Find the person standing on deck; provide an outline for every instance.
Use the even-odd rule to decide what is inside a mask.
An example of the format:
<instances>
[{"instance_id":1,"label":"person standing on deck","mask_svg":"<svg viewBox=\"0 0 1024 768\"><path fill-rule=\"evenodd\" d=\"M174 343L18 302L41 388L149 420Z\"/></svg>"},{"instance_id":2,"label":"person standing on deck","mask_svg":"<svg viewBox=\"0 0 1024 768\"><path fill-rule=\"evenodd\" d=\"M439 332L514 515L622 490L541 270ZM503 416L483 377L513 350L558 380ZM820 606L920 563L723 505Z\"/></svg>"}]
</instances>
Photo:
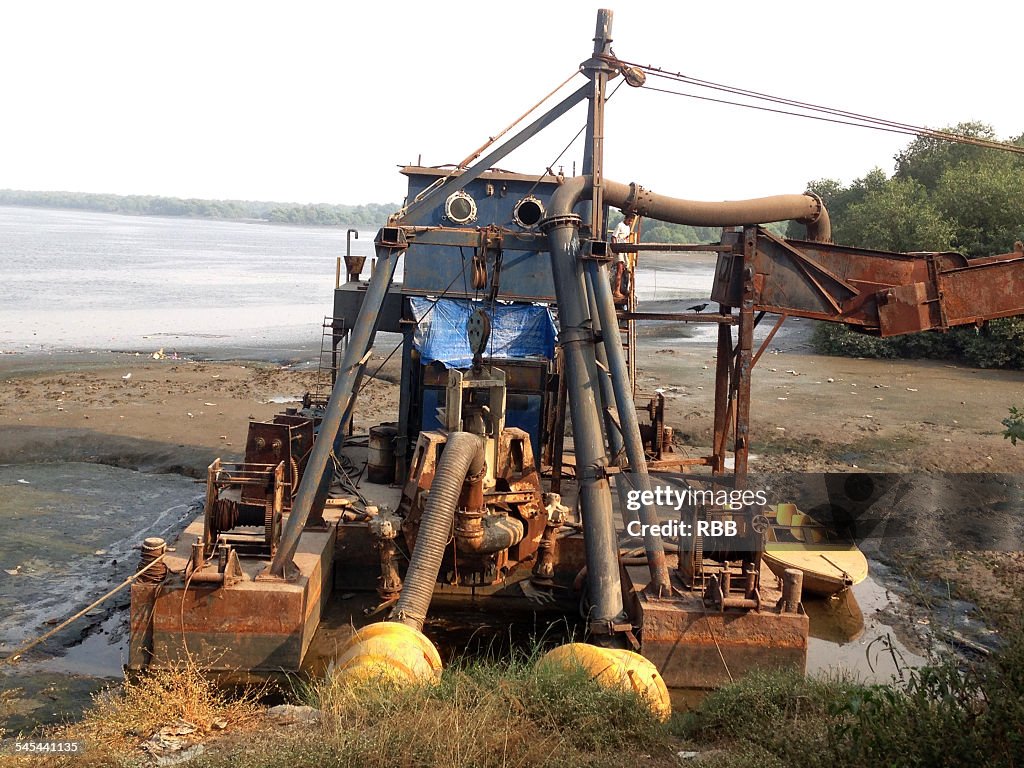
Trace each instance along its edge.
<instances>
[{"instance_id":1,"label":"person standing on deck","mask_svg":"<svg viewBox=\"0 0 1024 768\"><path fill-rule=\"evenodd\" d=\"M626 270L627 256L624 252L616 255L615 271L612 283L613 299L617 305L623 303L626 299L623 289L623 278ZM632 242L633 228L636 221L636 213L628 212L614 230L612 238L612 243L625 243Z\"/></svg>"}]
</instances>

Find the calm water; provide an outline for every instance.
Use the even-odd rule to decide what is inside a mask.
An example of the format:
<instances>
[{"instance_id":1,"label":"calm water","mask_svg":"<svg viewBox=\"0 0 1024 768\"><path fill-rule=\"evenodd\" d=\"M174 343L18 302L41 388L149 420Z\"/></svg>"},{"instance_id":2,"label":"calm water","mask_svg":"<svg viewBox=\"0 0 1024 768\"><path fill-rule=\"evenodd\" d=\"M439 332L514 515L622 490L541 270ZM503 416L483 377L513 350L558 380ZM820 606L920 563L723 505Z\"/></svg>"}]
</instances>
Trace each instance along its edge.
<instances>
[{"instance_id":1,"label":"calm water","mask_svg":"<svg viewBox=\"0 0 1024 768\"><path fill-rule=\"evenodd\" d=\"M262 357L314 356L320 347L320 324L331 311L336 258L345 254L346 236L344 229L287 226L11 207L0 207L0 352L119 350L151 352L161 348L186 354L211 354L222 357ZM681 260L679 264L640 271L637 282L641 301L656 301L660 311L669 311L709 295L714 269L710 262L691 263ZM365 231L351 245L354 254L372 257L375 232ZM712 337L705 329L691 329L698 338Z\"/></svg>"},{"instance_id":2,"label":"calm water","mask_svg":"<svg viewBox=\"0 0 1024 768\"><path fill-rule=\"evenodd\" d=\"M320 348L320 323L331 310L336 258L346 252L345 230L170 218L125 216L90 212L0 207L0 351L119 349L154 351L161 347L187 353L196 349L283 347L299 344ZM374 232L363 232L353 243L353 253L372 256Z\"/></svg>"}]
</instances>

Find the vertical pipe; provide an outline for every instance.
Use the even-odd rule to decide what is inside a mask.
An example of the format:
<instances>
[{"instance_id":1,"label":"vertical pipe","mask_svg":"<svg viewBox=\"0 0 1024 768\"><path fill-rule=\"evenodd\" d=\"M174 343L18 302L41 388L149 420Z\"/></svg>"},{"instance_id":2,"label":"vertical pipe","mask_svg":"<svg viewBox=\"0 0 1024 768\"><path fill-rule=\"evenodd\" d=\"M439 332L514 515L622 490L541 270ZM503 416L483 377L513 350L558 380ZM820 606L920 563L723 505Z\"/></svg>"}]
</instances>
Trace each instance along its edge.
<instances>
[{"instance_id":1,"label":"vertical pipe","mask_svg":"<svg viewBox=\"0 0 1024 768\"><path fill-rule=\"evenodd\" d=\"M614 396L622 431L622 441L629 461L633 483L643 494L652 490L635 406L632 396L632 388L624 355L611 290L607 266L602 262L589 260L586 267L590 277L589 285L595 292L594 299L603 330L603 342L609 365ZM638 517L643 525L645 546L654 594L669 594L671 587L661 536L652 533L652 527L659 525L658 514L652 505L642 504Z\"/></svg>"},{"instance_id":2,"label":"vertical pipe","mask_svg":"<svg viewBox=\"0 0 1024 768\"><path fill-rule=\"evenodd\" d=\"M740 308L737 346L736 379L736 427L735 452L735 486L737 490L745 488L750 441L750 397L754 318L754 286L753 282L754 270L753 264L756 245L756 227L745 227L744 232L744 246L742 276L742 302Z\"/></svg>"},{"instance_id":3,"label":"vertical pipe","mask_svg":"<svg viewBox=\"0 0 1024 768\"><path fill-rule=\"evenodd\" d=\"M564 355L560 355L559 379L552 439L552 452L551 463L552 467L551 486L552 493L561 493L565 431L565 422L567 398L567 390L566 373L564 361Z\"/></svg>"},{"instance_id":4,"label":"vertical pipe","mask_svg":"<svg viewBox=\"0 0 1024 768\"><path fill-rule=\"evenodd\" d=\"M600 403L603 412L609 451L609 462L615 464L623 451L623 444L620 429L616 427L611 409L615 403L606 353L602 344L595 344L595 357L598 371ZM588 269L585 274L587 290L588 303L595 339L600 340L603 332L594 297L595 293L591 284L592 276Z\"/></svg>"},{"instance_id":5,"label":"vertical pipe","mask_svg":"<svg viewBox=\"0 0 1024 768\"><path fill-rule=\"evenodd\" d=\"M550 243L552 269L559 313L559 343L563 351L576 458L578 482L584 529L588 583L592 607L590 617L592 629L604 624L604 632L611 635L612 625L624 617L618 558L618 549L609 484L606 471L607 460L595 395L596 370L593 338L579 253L578 230L581 220L576 214L548 217L545 228ZM578 193L567 203L570 210L578 198Z\"/></svg>"},{"instance_id":6,"label":"vertical pipe","mask_svg":"<svg viewBox=\"0 0 1024 768\"><path fill-rule=\"evenodd\" d=\"M410 432L419 431L410 429L413 392L413 382L420 374L413 369L420 364L413 357L413 343L414 333L413 326L407 326L403 336L403 345L401 367L398 439L396 445L396 462L397 482L401 486L404 482L408 473L408 457L411 438Z\"/></svg>"},{"instance_id":7,"label":"vertical pipe","mask_svg":"<svg viewBox=\"0 0 1024 768\"><path fill-rule=\"evenodd\" d=\"M383 230L377 236L376 251L379 262L371 278L345 351L345 355L322 420L318 437L314 444L270 569L272 575L283 578L294 554L301 532L314 505L322 506L332 476L330 461L336 442L343 440L345 420L350 416L357 386L365 364L365 357L372 345L380 317L381 309L391 283L398 260L405 247L404 243L384 243Z\"/></svg>"},{"instance_id":8,"label":"vertical pipe","mask_svg":"<svg viewBox=\"0 0 1024 768\"><path fill-rule=\"evenodd\" d=\"M602 412L609 451L609 464L622 466L624 446L621 431L621 416L617 425L613 417L612 408L616 401L606 351L603 344L597 343L595 347L595 352L599 385L599 407ZM630 485L621 473L615 476L613 483L619 500L621 518L624 526L638 520L636 513L630 509L627 503ZM586 270L585 275L590 313L595 336L600 339L603 335L595 298L596 294L592 285L593 277L590 270Z\"/></svg>"},{"instance_id":9,"label":"vertical pipe","mask_svg":"<svg viewBox=\"0 0 1024 768\"><path fill-rule=\"evenodd\" d=\"M714 474L721 474L724 469L724 454L728 431L728 422L731 362L732 358L732 335L731 324L719 323L717 327L718 336L717 343L715 401L712 455L713 465L712 470ZM731 314L731 307L719 304L719 315Z\"/></svg>"}]
</instances>

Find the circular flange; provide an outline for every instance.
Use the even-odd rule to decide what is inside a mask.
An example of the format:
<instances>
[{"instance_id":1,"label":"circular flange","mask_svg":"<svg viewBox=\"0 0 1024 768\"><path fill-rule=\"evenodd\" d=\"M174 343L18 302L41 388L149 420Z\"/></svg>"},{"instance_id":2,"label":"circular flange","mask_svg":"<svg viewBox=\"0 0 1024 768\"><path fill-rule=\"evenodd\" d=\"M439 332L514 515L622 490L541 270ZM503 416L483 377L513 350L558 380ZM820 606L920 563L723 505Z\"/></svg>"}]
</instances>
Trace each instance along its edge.
<instances>
[{"instance_id":1,"label":"circular flange","mask_svg":"<svg viewBox=\"0 0 1024 768\"><path fill-rule=\"evenodd\" d=\"M543 218L545 214L545 208L542 201L538 198L532 195L527 195L516 203L513 212L513 219L516 224L526 229L530 229L536 226Z\"/></svg>"}]
</instances>

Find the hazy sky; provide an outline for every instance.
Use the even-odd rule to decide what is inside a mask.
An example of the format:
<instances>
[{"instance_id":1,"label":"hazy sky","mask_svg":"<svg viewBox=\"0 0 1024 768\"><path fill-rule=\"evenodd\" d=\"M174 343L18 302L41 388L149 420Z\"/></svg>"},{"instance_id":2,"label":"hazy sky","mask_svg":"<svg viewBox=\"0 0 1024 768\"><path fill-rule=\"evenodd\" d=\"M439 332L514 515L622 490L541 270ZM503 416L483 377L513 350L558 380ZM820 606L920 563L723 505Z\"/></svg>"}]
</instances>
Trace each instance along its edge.
<instances>
[{"instance_id":1,"label":"hazy sky","mask_svg":"<svg viewBox=\"0 0 1024 768\"><path fill-rule=\"evenodd\" d=\"M597 3L560 0L493 2L188 2L50 2L35 0L0 5L0 188L51 189L310 202L399 202L405 191L395 167L421 157L426 165L457 162L571 74L591 51ZM1024 132L1016 54L1024 8L1013 3L878 2L612 2L616 55L718 82L934 128L972 119L991 123L1002 138ZM877 165L891 172L892 157L911 138L712 104L623 86L608 107L606 169L608 177L681 197L727 199L803 190L808 180L827 176L849 181ZM584 124L583 105L500 164L507 169L540 173ZM578 142L562 160L567 173L581 156Z\"/></svg>"}]
</instances>

